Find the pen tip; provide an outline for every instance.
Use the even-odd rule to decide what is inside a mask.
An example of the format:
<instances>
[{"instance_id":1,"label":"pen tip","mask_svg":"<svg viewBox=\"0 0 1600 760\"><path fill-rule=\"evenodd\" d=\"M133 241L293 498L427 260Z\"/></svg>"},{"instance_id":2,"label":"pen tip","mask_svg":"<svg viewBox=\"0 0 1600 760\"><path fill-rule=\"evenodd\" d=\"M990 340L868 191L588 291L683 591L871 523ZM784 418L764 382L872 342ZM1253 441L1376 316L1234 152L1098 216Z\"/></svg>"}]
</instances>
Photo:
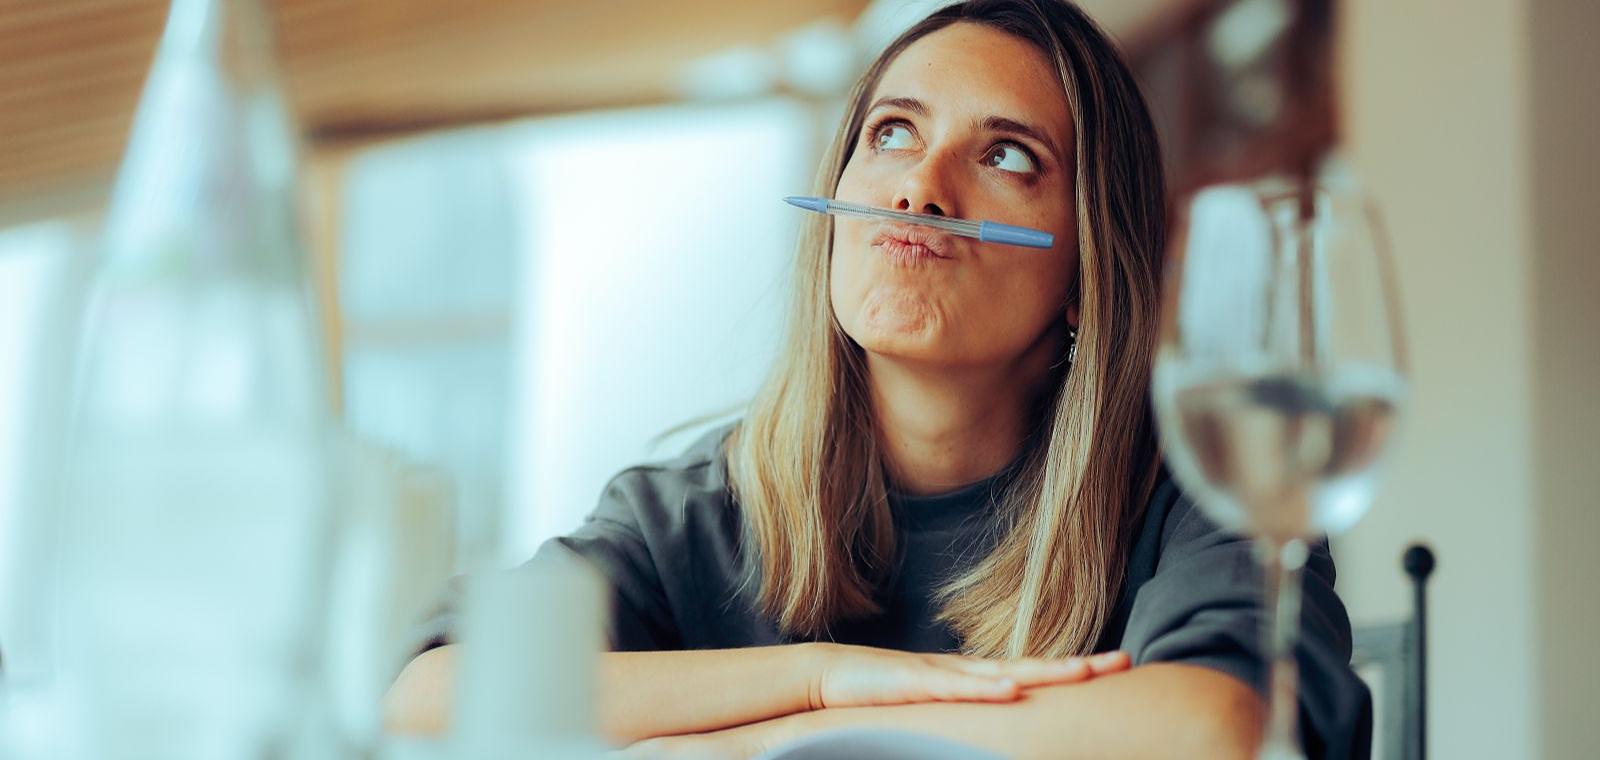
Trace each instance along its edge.
<instances>
[{"instance_id":1,"label":"pen tip","mask_svg":"<svg viewBox=\"0 0 1600 760\"><path fill-rule=\"evenodd\" d=\"M803 196L788 196L784 198L785 202L800 208L825 213L827 210L827 202L825 199Z\"/></svg>"}]
</instances>

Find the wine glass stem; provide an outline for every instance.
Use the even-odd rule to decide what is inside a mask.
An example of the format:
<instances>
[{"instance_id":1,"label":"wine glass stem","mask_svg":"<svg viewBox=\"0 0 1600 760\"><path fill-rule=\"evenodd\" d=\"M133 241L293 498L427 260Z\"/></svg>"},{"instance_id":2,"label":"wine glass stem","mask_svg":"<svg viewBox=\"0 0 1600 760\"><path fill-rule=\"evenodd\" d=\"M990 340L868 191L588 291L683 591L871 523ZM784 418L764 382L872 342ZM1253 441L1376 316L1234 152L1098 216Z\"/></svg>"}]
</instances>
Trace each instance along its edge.
<instances>
[{"instance_id":1,"label":"wine glass stem","mask_svg":"<svg viewBox=\"0 0 1600 760\"><path fill-rule=\"evenodd\" d=\"M1267 581L1265 605L1268 613L1265 633L1271 657L1268 686L1268 722L1260 755L1263 760L1303 760L1297 730L1297 663L1295 652L1299 626L1301 586L1300 573L1307 556L1307 547L1303 541L1297 539L1286 541L1263 540L1260 553Z\"/></svg>"}]
</instances>

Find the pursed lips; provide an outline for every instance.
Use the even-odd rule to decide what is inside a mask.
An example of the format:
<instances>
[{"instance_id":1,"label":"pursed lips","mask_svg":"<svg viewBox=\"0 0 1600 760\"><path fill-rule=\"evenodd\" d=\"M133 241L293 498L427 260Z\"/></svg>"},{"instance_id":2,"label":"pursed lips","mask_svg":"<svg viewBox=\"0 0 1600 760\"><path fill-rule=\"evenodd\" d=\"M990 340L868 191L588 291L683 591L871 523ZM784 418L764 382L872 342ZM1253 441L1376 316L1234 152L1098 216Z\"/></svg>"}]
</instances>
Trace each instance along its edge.
<instances>
[{"instance_id":1,"label":"pursed lips","mask_svg":"<svg viewBox=\"0 0 1600 760\"><path fill-rule=\"evenodd\" d=\"M893 257L915 260L951 259L951 247L949 238L941 233L919 227L907 225L885 225L874 238L872 242L873 247L882 249Z\"/></svg>"}]
</instances>

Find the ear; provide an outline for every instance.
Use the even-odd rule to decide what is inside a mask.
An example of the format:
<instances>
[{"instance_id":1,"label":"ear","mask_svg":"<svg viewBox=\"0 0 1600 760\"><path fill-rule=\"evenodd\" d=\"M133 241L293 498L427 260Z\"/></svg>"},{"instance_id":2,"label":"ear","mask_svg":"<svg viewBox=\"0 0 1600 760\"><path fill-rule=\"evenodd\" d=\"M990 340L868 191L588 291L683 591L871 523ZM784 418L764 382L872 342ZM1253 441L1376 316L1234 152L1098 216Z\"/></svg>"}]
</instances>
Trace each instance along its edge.
<instances>
[{"instance_id":1,"label":"ear","mask_svg":"<svg viewBox=\"0 0 1600 760\"><path fill-rule=\"evenodd\" d=\"M1068 324L1075 329L1080 323L1080 312L1078 304L1075 302L1068 305L1066 309L1066 316Z\"/></svg>"}]
</instances>

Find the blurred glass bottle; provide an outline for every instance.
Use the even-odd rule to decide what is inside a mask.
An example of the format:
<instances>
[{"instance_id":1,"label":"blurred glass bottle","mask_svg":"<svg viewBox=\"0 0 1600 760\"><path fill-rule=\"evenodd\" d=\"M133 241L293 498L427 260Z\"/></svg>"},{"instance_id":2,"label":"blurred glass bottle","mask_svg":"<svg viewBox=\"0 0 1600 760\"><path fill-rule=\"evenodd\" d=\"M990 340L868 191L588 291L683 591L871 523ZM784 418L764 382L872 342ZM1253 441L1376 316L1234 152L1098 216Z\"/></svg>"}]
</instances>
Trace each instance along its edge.
<instances>
[{"instance_id":1,"label":"blurred glass bottle","mask_svg":"<svg viewBox=\"0 0 1600 760\"><path fill-rule=\"evenodd\" d=\"M303 755L307 724L322 703L319 650L332 526L325 452L329 416L320 339L305 278L294 203L295 151L273 69L268 19L254 0L175 0L141 100L106 218L104 251L88 281L68 449L62 468L56 631L58 664L54 699L59 757L246 758Z\"/></svg>"}]
</instances>

